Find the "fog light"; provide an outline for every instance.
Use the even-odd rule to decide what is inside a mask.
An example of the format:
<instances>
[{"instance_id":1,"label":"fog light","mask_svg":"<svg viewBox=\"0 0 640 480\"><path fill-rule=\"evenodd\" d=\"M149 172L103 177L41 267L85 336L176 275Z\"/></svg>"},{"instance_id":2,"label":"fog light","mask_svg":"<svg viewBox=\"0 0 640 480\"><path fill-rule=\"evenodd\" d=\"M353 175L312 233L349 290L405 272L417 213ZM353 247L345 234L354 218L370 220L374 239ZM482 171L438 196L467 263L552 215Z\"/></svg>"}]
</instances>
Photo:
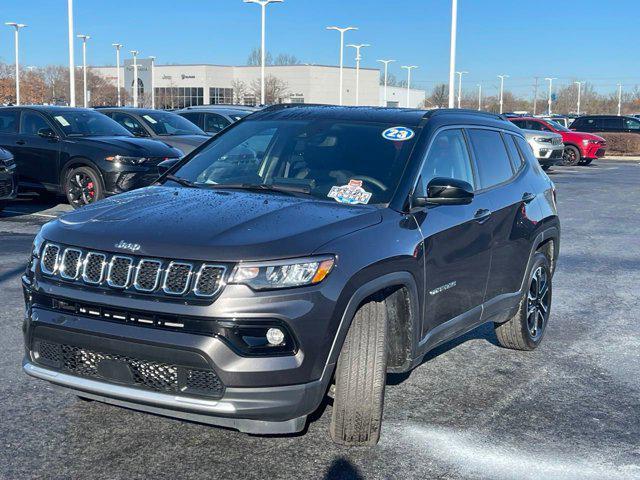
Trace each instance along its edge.
<instances>
[{"instance_id":1,"label":"fog light","mask_svg":"<svg viewBox=\"0 0 640 480\"><path fill-rule=\"evenodd\" d=\"M283 331L277 328L268 328L266 335L267 340L270 345L277 346L282 345L285 337Z\"/></svg>"}]
</instances>

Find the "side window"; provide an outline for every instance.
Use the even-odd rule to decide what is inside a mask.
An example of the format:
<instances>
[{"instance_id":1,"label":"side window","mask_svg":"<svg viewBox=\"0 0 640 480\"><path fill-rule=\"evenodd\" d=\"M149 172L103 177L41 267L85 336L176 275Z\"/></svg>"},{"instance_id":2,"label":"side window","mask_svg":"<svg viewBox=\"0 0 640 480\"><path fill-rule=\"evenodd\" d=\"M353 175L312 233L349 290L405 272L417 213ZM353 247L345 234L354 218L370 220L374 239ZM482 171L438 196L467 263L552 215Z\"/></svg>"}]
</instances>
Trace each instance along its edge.
<instances>
[{"instance_id":1,"label":"side window","mask_svg":"<svg viewBox=\"0 0 640 480\"><path fill-rule=\"evenodd\" d=\"M112 114L112 118L118 123L125 128L135 136L148 136L146 131L140 122L133 117L129 115L116 112Z\"/></svg>"},{"instance_id":2,"label":"side window","mask_svg":"<svg viewBox=\"0 0 640 480\"><path fill-rule=\"evenodd\" d=\"M216 133L220 131L232 123L226 119L218 114L205 113L204 131L208 133Z\"/></svg>"},{"instance_id":3,"label":"side window","mask_svg":"<svg viewBox=\"0 0 640 480\"><path fill-rule=\"evenodd\" d=\"M608 117L609 118L604 118L599 121L602 123L601 128L608 130L618 130L623 128L622 122L622 118Z\"/></svg>"},{"instance_id":4,"label":"side window","mask_svg":"<svg viewBox=\"0 0 640 480\"><path fill-rule=\"evenodd\" d=\"M511 138L514 138L519 150L522 157L530 162L531 165L535 165L540 169L538 160L534 157L532 148L525 139L516 136Z\"/></svg>"},{"instance_id":5,"label":"side window","mask_svg":"<svg viewBox=\"0 0 640 480\"><path fill-rule=\"evenodd\" d=\"M511 163L504 143L500 132L492 130L478 129L468 129L471 142L475 155L479 176L479 188L482 189L496 185L505 181L512 177L513 171Z\"/></svg>"},{"instance_id":6,"label":"side window","mask_svg":"<svg viewBox=\"0 0 640 480\"><path fill-rule=\"evenodd\" d=\"M191 112L187 113L182 113L178 114L180 115L194 124L199 127L202 127L200 123L200 114L196 112Z\"/></svg>"},{"instance_id":7,"label":"side window","mask_svg":"<svg viewBox=\"0 0 640 480\"><path fill-rule=\"evenodd\" d=\"M633 119L625 119L627 118L623 119L625 129L636 130L640 130L640 121Z\"/></svg>"},{"instance_id":8,"label":"side window","mask_svg":"<svg viewBox=\"0 0 640 480\"><path fill-rule=\"evenodd\" d=\"M545 130L544 129L543 125L539 122L535 121L527 121L527 126L526 128L530 130L541 131Z\"/></svg>"},{"instance_id":9,"label":"side window","mask_svg":"<svg viewBox=\"0 0 640 480\"><path fill-rule=\"evenodd\" d=\"M44 129L52 129L47 122L40 114L26 110L24 110L21 116L20 129L19 128L20 134L27 135L37 136L39 130Z\"/></svg>"},{"instance_id":10,"label":"side window","mask_svg":"<svg viewBox=\"0 0 640 480\"><path fill-rule=\"evenodd\" d=\"M453 129L443 131L437 135L432 144L429 151L421 174L423 191L426 191L426 187L431 179L438 177L452 178L465 181L475 187L469 154L462 130Z\"/></svg>"},{"instance_id":11,"label":"side window","mask_svg":"<svg viewBox=\"0 0 640 480\"><path fill-rule=\"evenodd\" d=\"M533 128L543 131L551 131L543 122L537 121L532 121L532 123L536 125L536 128Z\"/></svg>"},{"instance_id":12,"label":"side window","mask_svg":"<svg viewBox=\"0 0 640 480\"><path fill-rule=\"evenodd\" d=\"M518 127L522 129L526 129L527 128L526 123L526 121L522 120L512 120L512 124L513 123Z\"/></svg>"},{"instance_id":13,"label":"side window","mask_svg":"<svg viewBox=\"0 0 640 480\"><path fill-rule=\"evenodd\" d=\"M4 111L0 110L0 133L16 133L17 129L17 123L18 113L16 110Z\"/></svg>"},{"instance_id":14,"label":"side window","mask_svg":"<svg viewBox=\"0 0 640 480\"><path fill-rule=\"evenodd\" d=\"M510 157L513 165L516 171L520 169L524 161L517 148L515 141L516 137L510 134L504 134L504 140Z\"/></svg>"}]
</instances>

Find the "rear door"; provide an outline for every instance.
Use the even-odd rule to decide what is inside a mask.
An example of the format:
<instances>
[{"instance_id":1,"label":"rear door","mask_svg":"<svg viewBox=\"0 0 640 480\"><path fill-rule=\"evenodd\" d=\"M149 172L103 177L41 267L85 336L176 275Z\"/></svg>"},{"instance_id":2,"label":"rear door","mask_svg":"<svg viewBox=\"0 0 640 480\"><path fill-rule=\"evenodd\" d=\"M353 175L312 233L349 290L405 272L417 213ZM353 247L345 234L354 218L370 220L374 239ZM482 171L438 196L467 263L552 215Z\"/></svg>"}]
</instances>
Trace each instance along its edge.
<instances>
[{"instance_id":1,"label":"rear door","mask_svg":"<svg viewBox=\"0 0 640 480\"><path fill-rule=\"evenodd\" d=\"M57 188L59 183L59 167L60 145L59 138L51 138L43 137L38 134L41 130L49 130L55 132L57 131L42 114L25 108L20 114L19 131L16 143L15 156L21 183L29 183L38 187Z\"/></svg>"},{"instance_id":2,"label":"rear door","mask_svg":"<svg viewBox=\"0 0 640 480\"><path fill-rule=\"evenodd\" d=\"M605 117L600 120L602 131L624 131L623 122L622 117Z\"/></svg>"},{"instance_id":3,"label":"rear door","mask_svg":"<svg viewBox=\"0 0 640 480\"><path fill-rule=\"evenodd\" d=\"M479 320L490 265L491 223L490 203L486 195L478 194L469 205L441 205L427 207L424 212L415 215L424 239L425 265L425 309L422 336L426 335L429 331L450 320L460 321L461 328ZM461 128L449 128L436 134L427 154L417 189L425 193L428 182L435 177L453 178L466 181L474 187L477 183L470 157L468 142Z\"/></svg>"}]
</instances>

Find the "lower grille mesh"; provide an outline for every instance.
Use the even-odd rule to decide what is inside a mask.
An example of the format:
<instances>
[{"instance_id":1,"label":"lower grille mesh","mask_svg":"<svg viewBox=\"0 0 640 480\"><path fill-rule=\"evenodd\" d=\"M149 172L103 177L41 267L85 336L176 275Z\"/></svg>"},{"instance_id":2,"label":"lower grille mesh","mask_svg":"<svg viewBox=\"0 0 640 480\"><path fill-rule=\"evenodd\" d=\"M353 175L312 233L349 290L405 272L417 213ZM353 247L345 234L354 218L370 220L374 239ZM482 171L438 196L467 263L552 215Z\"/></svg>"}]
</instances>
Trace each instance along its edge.
<instances>
[{"instance_id":1,"label":"lower grille mesh","mask_svg":"<svg viewBox=\"0 0 640 480\"><path fill-rule=\"evenodd\" d=\"M220 398L224 391L224 386L216 374L211 370L194 369L122 355L101 352L70 345L59 344L40 340L37 344L37 352L36 359L39 363L65 371L78 376L103 378L100 369L100 364L104 361L117 363L127 367L131 375L131 385L150 390L168 393L180 393L206 396Z\"/></svg>"}]
</instances>

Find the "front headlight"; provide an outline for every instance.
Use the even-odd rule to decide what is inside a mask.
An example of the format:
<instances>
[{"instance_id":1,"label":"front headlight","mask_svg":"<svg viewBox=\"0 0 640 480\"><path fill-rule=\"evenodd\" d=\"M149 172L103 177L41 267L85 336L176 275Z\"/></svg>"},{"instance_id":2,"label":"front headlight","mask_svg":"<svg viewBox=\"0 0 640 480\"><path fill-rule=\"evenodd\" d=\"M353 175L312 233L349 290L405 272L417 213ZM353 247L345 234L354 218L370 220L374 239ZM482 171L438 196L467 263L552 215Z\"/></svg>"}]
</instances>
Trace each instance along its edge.
<instances>
[{"instance_id":1,"label":"front headlight","mask_svg":"<svg viewBox=\"0 0 640 480\"><path fill-rule=\"evenodd\" d=\"M112 162L116 164L137 165L141 164L147 161L149 159L145 157L138 157L118 155L113 155L115 156L110 156L105 158L105 160Z\"/></svg>"},{"instance_id":2,"label":"front headlight","mask_svg":"<svg viewBox=\"0 0 640 480\"><path fill-rule=\"evenodd\" d=\"M537 142L546 143L551 143L552 141L552 139L548 137L536 137L533 139Z\"/></svg>"},{"instance_id":3,"label":"front headlight","mask_svg":"<svg viewBox=\"0 0 640 480\"><path fill-rule=\"evenodd\" d=\"M265 262L252 262L242 263L235 267L228 283L244 284L255 290L260 290L297 287L318 284L330 273L335 263L335 258L328 256Z\"/></svg>"}]
</instances>

